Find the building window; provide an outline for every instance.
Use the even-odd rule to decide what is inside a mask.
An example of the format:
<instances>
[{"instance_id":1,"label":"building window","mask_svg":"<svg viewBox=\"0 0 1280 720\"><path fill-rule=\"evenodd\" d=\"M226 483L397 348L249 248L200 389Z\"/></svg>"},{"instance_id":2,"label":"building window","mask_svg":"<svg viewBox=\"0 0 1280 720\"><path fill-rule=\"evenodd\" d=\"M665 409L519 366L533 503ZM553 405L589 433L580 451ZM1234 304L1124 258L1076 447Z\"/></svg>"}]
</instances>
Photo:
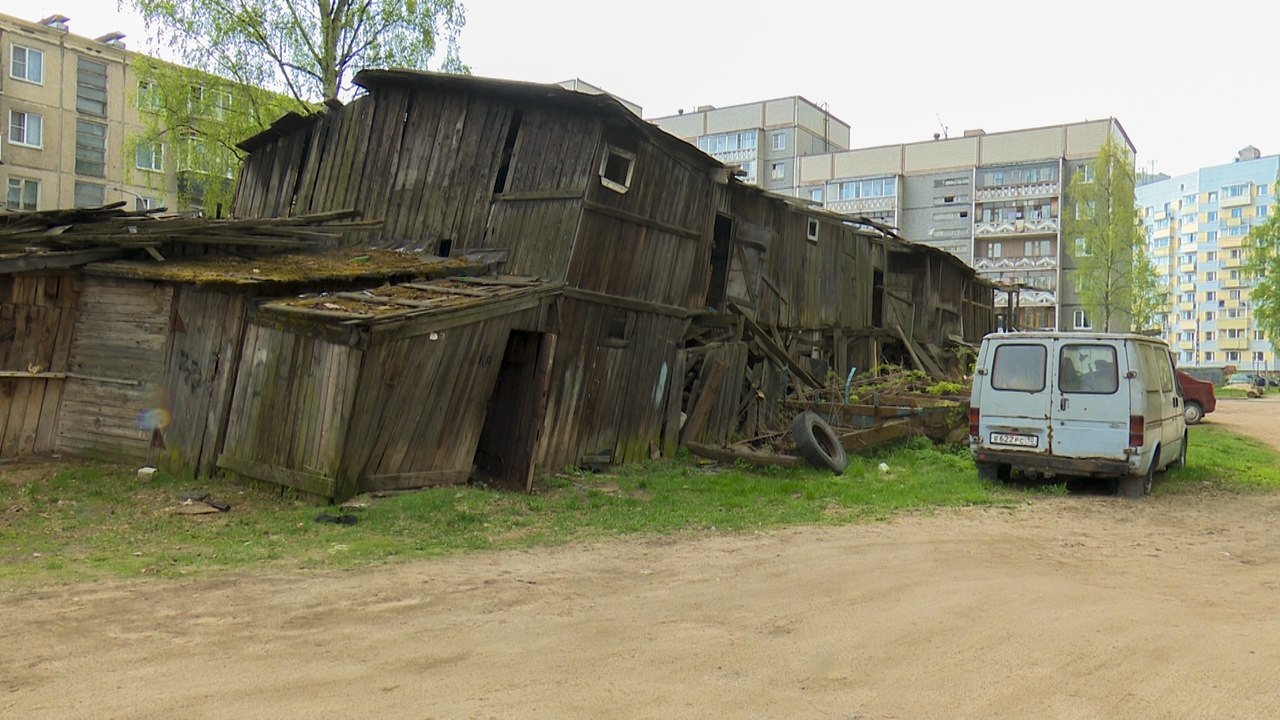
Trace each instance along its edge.
<instances>
[{"instance_id":1,"label":"building window","mask_svg":"<svg viewBox=\"0 0 1280 720\"><path fill-rule=\"evenodd\" d=\"M1240 358L1240 355L1238 351L1227 351L1226 354L1226 362L1232 363L1239 362Z\"/></svg>"},{"instance_id":2,"label":"building window","mask_svg":"<svg viewBox=\"0 0 1280 720\"><path fill-rule=\"evenodd\" d=\"M134 209L138 211L142 211L160 208L163 204L163 200L159 198L143 196L136 196L134 199Z\"/></svg>"},{"instance_id":3,"label":"building window","mask_svg":"<svg viewBox=\"0 0 1280 720\"><path fill-rule=\"evenodd\" d=\"M1210 311L1205 313L1205 321L1210 322L1215 321L1215 312ZM1190 317L1186 318L1190 320Z\"/></svg>"},{"instance_id":4,"label":"building window","mask_svg":"<svg viewBox=\"0 0 1280 720\"><path fill-rule=\"evenodd\" d=\"M1187 363L1192 362L1193 358L1192 355L1193 355L1191 351L1184 351L1182 354L1182 361Z\"/></svg>"},{"instance_id":5,"label":"building window","mask_svg":"<svg viewBox=\"0 0 1280 720\"><path fill-rule=\"evenodd\" d=\"M772 149L776 151L785 150L786 148L786 137L785 133L779 132L772 135Z\"/></svg>"},{"instance_id":6,"label":"building window","mask_svg":"<svg viewBox=\"0 0 1280 720\"><path fill-rule=\"evenodd\" d=\"M824 189L822 187L810 188L810 199L815 202L821 203L823 200Z\"/></svg>"},{"instance_id":7,"label":"building window","mask_svg":"<svg viewBox=\"0 0 1280 720\"><path fill-rule=\"evenodd\" d=\"M785 175L785 163L777 162L779 163L772 163L770 167L770 178L776 180L784 179Z\"/></svg>"},{"instance_id":8,"label":"building window","mask_svg":"<svg viewBox=\"0 0 1280 720\"><path fill-rule=\"evenodd\" d=\"M606 146L599 173L602 184L618 193L624 193L628 191L633 176L635 155L633 153L610 146Z\"/></svg>"},{"instance_id":9,"label":"building window","mask_svg":"<svg viewBox=\"0 0 1280 720\"><path fill-rule=\"evenodd\" d=\"M1077 330L1085 330L1092 329L1092 324L1085 310L1076 310L1074 313L1074 322L1073 327Z\"/></svg>"},{"instance_id":10,"label":"building window","mask_svg":"<svg viewBox=\"0 0 1280 720\"><path fill-rule=\"evenodd\" d=\"M1240 259L1241 255L1241 250L1237 248L1235 249L1230 249L1229 256L1231 260L1236 260Z\"/></svg>"},{"instance_id":11,"label":"building window","mask_svg":"<svg viewBox=\"0 0 1280 720\"><path fill-rule=\"evenodd\" d=\"M6 205L7 210L22 211L34 211L38 209L39 191L39 182L31 179L17 178L9 178L7 186Z\"/></svg>"},{"instance_id":12,"label":"building window","mask_svg":"<svg viewBox=\"0 0 1280 720\"><path fill-rule=\"evenodd\" d=\"M37 84L43 84L43 52L38 50L24 47L14 44L11 48L10 77Z\"/></svg>"},{"instance_id":13,"label":"building window","mask_svg":"<svg viewBox=\"0 0 1280 720\"><path fill-rule=\"evenodd\" d=\"M1252 355L1254 363L1264 362L1264 353L1260 351L1254 351Z\"/></svg>"},{"instance_id":14,"label":"building window","mask_svg":"<svg viewBox=\"0 0 1280 720\"><path fill-rule=\"evenodd\" d=\"M1207 197L1206 201L1210 203L1216 203L1218 200L1218 194L1215 190L1207 193Z\"/></svg>"},{"instance_id":15,"label":"building window","mask_svg":"<svg viewBox=\"0 0 1280 720\"><path fill-rule=\"evenodd\" d=\"M76 107L78 111L102 117L107 115L107 64L80 57L77 64L77 98Z\"/></svg>"},{"instance_id":16,"label":"building window","mask_svg":"<svg viewBox=\"0 0 1280 720\"><path fill-rule=\"evenodd\" d=\"M158 111L161 107L161 98L158 86L154 82L148 81L139 81L138 86L137 107L142 110L151 111Z\"/></svg>"},{"instance_id":17,"label":"building window","mask_svg":"<svg viewBox=\"0 0 1280 720\"><path fill-rule=\"evenodd\" d=\"M1219 218L1218 217L1218 211L1210 211L1206 213L1206 222L1217 222Z\"/></svg>"},{"instance_id":18,"label":"building window","mask_svg":"<svg viewBox=\"0 0 1280 720\"><path fill-rule=\"evenodd\" d=\"M1216 301L1216 291L1210 291L1206 293L1205 301L1210 302Z\"/></svg>"},{"instance_id":19,"label":"building window","mask_svg":"<svg viewBox=\"0 0 1280 720\"><path fill-rule=\"evenodd\" d=\"M1268 205L1259 205L1256 209L1256 216L1260 218L1268 216Z\"/></svg>"},{"instance_id":20,"label":"building window","mask_svg":"<svg viewBox=\"0 0 1280 720\"><path fill-rule=\"evenodd\" d=\"M992 242L988 244L988 251L987 258L998 258L1002 257L1002 242Z\"/></svg>"},{"instance_id":21,"label":"building window","mask_svg":"<svg viewBox=\"0 0 1280 720\"><path fill-rule=\"evenodd\" d=\"M1215 353L1212 351L1206 351L1205 354L1205 362L1211 362L1215 361Z\"/></svg>"},{"instance_id":22,"label":"building window","mask_svg":"<svg viewBox=\"0 0 1280 720\"><path fill-rule=\"evenodd\" d=\"M101 177L105 177L106 139L106 125L84 120L76 120L76 131L75 173L80 174Z\"/></svg>"},{"instance_id":23,"label":"building window","mask_svg":"<svg viewBox=\"0 0 1280 720\"><path fill-rule=\"evenodd\" d=\"M1222 196L1228 198L1249 197L1249 183L1241 183L1222 187Z\"/></svg>"},{"instance_id":24,"label":"building window","mask_svg":"<svg viewBox=\"0 0 1280 720\"><path fill-rule=\"evenodd\" d=\"M807 240L814 242L818 240L820 229L820 224L818 220L811 218L809 218L807 222Z\"/></svg>"},{"instance_id":25,"label":"building window","mask_svg":"<svg viewBox=\"0 0 1280 720\"><path fill-rule=\"evenodd\" d=\"M135 165L138 169L157 172L163 172L164 160L163 145L157 142L139 141L135 149Z\"/></svg>"},{"instance_id":26,"label":"building window","mask_svg":"<svg viewBox=\"0 0 1280 720\"><path fill-rule=\"evenodd\" d=\"M741 150L754 150L757 146L757 134L755 130L699 137L698 144L699 148L708 153L720 153Z\"/></svg>"},{"instance_id":27,"label":"building window","mask_svg":"<svg viewBox=\"0 0 1280 720\"><path fill-rule=\"evenodd\" d=\"M99 207L103 205L105 201L105 186L100 184L80 181L76 181L74 188L74 198L73 202L75 207Z\"/></svg>"},{"instance_id":28,"label":"building window","mask_svg":"<svg viewBox=\"0 0 1280 720\"><path fill-rule=\"evenodd\" d=\"M1241 290L1229 290L1229 299L1234 300L1239 300L1241 297Z\"/></svg>"},{"instance_id":29,"label":"building window","mask_svg":"<svg viewBox=\"0 0 1280 720\"><path fill-rule=\"evenodd\" d=\"M1238 219L1242 218L1242 208L1237 207L1231 209L1231 219Z\"/></svg>"},{"instance_id":30,"label":"building window","mask_svg":"<svg viewBox=\"0 0 1280 720\"><path fill-rule=\"evenodd\" d=\"M896 192L896 177L879 177L845 181L834 183L840 200L893 197ZM951 199L944 202L951 202Z\"/></svg>"},{"instance_id":31,"label":"building window","mask_svg":"<svg viewBox=\"0 0 1280 720\"><path fill-rule=\"evenodd\" d=\"M228 90L221 89L214 90L213 105L213 114L215 119L221 120L226 118L229 113L233 103L233 94Z\"/></svg>"},{"instance_id":32,"label":"building window","mask_svg":"<svg viewBox=\"0 0 1280 720\"><path fill-rule=\"evenodd\" d=\"M1258 195L1263 196L1267 195L1270 187L1266 184L1260 184L1258 187Z\"/></svg>"},{"instance_id":33,"label":"building window","mask_svg":"<svg viewBox=\"0 0 1280 720\"><path fill-rule=\"evenodd\" d=\"M1205 342L1210 342L1214 341L1215 337L1215 331L1206 331L1203 333ZM1192 335L1189 332L1188 335Z\"/></svg>"},{"instance_id":34,"label":"building window","mask_svg":"<svg viewBox=\"0 0 1280 720\"><path fill-rule=\"evenodd\" d=\"M1029 257L1040 257L1049 256L1052 252L1050 240L1029 240L1024 242L1024 256Z\"/></svg>"},{"instance_id":35,"label":"building window","mask_svg":"<svg viewBox=\"0 0 1280 720\"><path fill-rule=\"evenodd\" d=\"M1218 237L1218 231L1207 231L1205 235L1205 243L1210 244L1215 243Z\"/></svg>"},{"instance_id":36,"label":"building window","mask_svg":"<svg viewBox=\"0 0 1280 720\"><path fill-rule=\"evenodd\" d=\"M9 143L38 149L42 147L42 115L20 111L10 110Z\"/></svg>"},{"instance_id":37,"label":"building window","mask_svg":"<svg viewBox=\"0 0 1280 720\"><path fill-rule=\"evenodd\" d=\"M1259 330L1254 330L1253 333L1253 339L1257 341L1261 341L1265 339L1263 331Z\"/></svg>"},{"instance_id":38,"label":"building window","mask_svg":"<svg viewBox=\"0 0 1280 720\"><path fill-rule=\"evenodd\" d=\"M1086 184L1093 183L1095 179L1095 174L1094 167L1090 164L1086 164L1079 167L1079 173L1080 181Z\"/></svg>"},{"instance_id":39,"label":"building window","mask_svg":"<svg viewBox=\"0 0 1280 720\"><path fill-rule=\"evenodd\" d=\"M1206 262L1217 262L1217 251L1211 251L1206 253L1205 258ZM1216 280L1216 272L1210 272L1207 279L1211 280Z\"/></svg>"}]
</instances>

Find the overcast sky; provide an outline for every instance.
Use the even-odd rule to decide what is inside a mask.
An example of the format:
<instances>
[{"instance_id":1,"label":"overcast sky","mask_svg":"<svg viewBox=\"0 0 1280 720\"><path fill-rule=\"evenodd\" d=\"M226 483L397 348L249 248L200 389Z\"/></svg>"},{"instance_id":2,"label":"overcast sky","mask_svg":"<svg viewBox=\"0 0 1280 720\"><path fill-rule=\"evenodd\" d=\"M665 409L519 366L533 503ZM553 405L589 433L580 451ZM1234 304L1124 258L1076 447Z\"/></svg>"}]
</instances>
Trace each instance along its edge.
<instances>
[{"instance_id":1,"label":"overcast sky","mask_svg":"<svg viewBox=\"0 0 1280 720\"><path fill-rule=\"evenodd\" d=\"M477 75L544 82L580 77L642 106L647 118L707 104L721 106L795 94L828 106L833 114L851 125L854 148L927 139L944 128L953 136L973 127L991 132L1115 116L1136 146L1141 167L1175 175L1231 161L1240 148L1252 144L1268 155L1280 153L1280 57L1273 43L1280 26L1280 2L1245 0L1224 4L1171 0L1155 3L1091 0L1049 4L1025 0L842 2L765 2L761 0L465 0L468 22L460 40L463 59ZM114 11L114 0L39 0L3 10L35 21L57 11L72 18L71 32L92 37L117 29L129 34L130 48L146 49L145 32L136 19Z\"/></svg>"}]
</instances>

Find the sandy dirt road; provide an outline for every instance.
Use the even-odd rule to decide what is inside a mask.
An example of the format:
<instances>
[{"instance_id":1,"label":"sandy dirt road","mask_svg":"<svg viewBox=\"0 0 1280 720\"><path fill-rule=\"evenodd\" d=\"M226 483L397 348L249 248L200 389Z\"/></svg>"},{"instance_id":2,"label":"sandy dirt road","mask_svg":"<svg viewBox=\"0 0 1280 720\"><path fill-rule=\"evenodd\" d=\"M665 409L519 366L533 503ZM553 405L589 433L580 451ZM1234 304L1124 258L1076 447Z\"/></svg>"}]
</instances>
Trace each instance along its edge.
<instances>
[{"instance_id":1,"label":"sandy dirt road","mask_svg":"<svg viewBox=\"0 0 1280 720\"><path fill-rule=\"evenodd\" d=\"M963 509L837 529L799 529L749 536L639 541L471 556L338 573L238 573L188 582L136 581L34 590L0 589L0 718L1274 718L1280 697L1280 496L1153 497L1138 501L1086 496L1038 499L1015 509ZM1208 418L1218 424L1260 410L1271 404L1227 409Z\"/></svg>"}]
</instances>

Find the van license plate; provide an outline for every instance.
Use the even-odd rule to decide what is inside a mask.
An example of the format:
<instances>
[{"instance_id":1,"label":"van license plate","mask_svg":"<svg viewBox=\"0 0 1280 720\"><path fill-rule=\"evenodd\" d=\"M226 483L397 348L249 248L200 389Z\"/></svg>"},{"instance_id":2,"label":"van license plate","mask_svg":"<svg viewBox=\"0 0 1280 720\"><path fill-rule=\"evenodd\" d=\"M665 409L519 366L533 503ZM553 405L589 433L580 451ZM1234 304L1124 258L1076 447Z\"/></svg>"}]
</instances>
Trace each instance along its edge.
<instances>
[{"instance_id":1,"label":"van license plate","mask_svg":"<svg viewBox=\"0 0 1280 720\"><path fill-rule=\"evenodd\" d=\"M990 440L991 444L1008 445L1027 447L1038 447L1039 436L1031 435L1000 433L994 432L990 434Z\"/></svg>"}]
</instances>

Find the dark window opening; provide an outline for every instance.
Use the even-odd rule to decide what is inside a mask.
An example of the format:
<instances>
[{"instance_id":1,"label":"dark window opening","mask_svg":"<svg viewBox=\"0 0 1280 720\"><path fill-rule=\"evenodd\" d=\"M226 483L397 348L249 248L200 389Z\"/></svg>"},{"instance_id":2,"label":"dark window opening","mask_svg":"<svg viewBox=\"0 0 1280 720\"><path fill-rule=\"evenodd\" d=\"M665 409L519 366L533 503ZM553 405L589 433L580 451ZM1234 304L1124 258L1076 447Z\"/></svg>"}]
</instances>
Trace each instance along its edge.
<instances>
[{"instance_id":1,"label":"dark window opening","mask_svg":"<svg viewBox=\"0 0 1280 720\"><path fill-rule=\"evenodd\" d=\"M872 326L879 328L884 327L883 315L884 275L883 271L879 270L874 270L873 275L872 318Z\"/></svg>"},{"instance_id":2,"label":"dark window opening","mask_svg":"<svg viewBox=\"0 0 1280 720\"><path fill-rule=\"evenodd\" d=\"M450 257L453 241L452 239L441 239L439 242L437 255L441 257Z\"/></svg>"},{"instance_id":3,"label":"dark window opening","mask_svg":"<svg viewBox=\"0 0 1280 720\"><path fill-rule=\"evenodd\" d=\"M521 110L515 110L510 123L502 152L500 165L496 176L493 191L497 194L505 192L509 174L510 166L517 138L522 120L522 114Z\"/></svg>"},{"instance_id":4,"label":"dark window opening","mask_svg":"<svg viewBox=\"0 0 1280 720\"><path fill-rule=\"evenodd\" d=\"M711 259L711 275L706 304L709 306L718 308L723 304L727 290L728 276L731 262L733 221L731 217L717 213L715 220L713 236L713 251Z\"/></svg>"},{"instance_id":5,"label":"dark window opening","mask_svg":"<svg viewBox=\"0 0 1280 720\"><path fill-rule=\"evenodd\" d=\"M607 146L600 170L602 184L619 193L625 193L629 188L633 175L635 154L609 146Z\"/></svg>"},{"instance_id":6,"label":"dark window opening","mask_svg":"<svg viewBox=\"0 0 1280 720\"><path fill-rule=\"evenodd\" d=\"M816 242L819 236L820 224L816 219L808 219L807 232L807 239L810 241Z\"/></svg>"},{"instance_id":7,"label":"dark window opening","mask_svg":"<svg viewBox=\"0 0 1280 720\"><path fill-rule=\"evenodd\" d=\"M610 309L611 315L608 320L605 339L600 344L609 347L628 347L634 332L635 318L635 313L619 308Z\"/></svg>"}]
</instances>

